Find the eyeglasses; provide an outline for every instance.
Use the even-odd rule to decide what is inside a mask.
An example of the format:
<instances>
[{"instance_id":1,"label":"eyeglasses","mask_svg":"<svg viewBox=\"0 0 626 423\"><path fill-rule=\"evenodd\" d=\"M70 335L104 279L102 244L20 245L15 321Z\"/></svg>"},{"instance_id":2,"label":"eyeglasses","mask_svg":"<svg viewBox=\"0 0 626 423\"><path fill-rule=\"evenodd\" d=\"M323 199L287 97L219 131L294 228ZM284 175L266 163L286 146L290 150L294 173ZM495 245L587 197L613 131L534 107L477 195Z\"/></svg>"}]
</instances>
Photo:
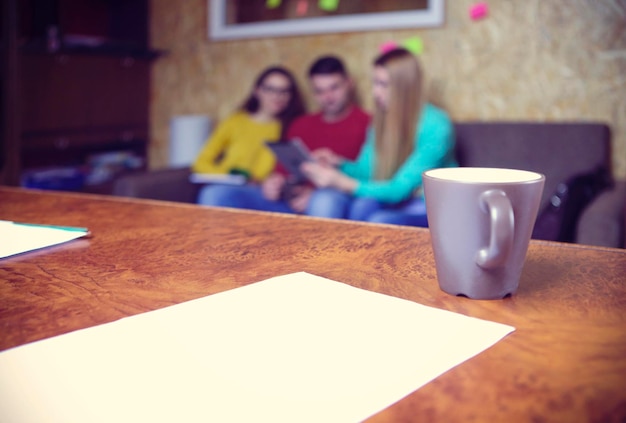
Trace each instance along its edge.
<instances>
[{"instance_id":1,"label":"eyeglasses","mask_svg":"<svg viewBox=\"0 0 626 423\"><path fill-rule=\"evenodd\" d=\"M260 86L261 90L267 93L276 95L281 96L285 96L290 95L292 89L288 88L276 87L275 86L267 85L264 84Z\"/></svg>"}]
</instances>

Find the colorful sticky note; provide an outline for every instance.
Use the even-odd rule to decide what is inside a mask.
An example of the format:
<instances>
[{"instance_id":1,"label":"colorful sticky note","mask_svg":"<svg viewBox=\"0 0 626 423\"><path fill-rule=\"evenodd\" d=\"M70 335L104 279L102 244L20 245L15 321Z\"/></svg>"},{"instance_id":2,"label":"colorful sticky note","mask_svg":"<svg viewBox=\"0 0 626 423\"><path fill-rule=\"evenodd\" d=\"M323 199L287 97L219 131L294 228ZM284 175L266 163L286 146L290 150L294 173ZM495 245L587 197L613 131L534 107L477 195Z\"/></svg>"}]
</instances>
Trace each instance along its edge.
<instances>
[{"instance_id":1,"label":"colorful sticky note","mask_svg":"<svg viewBox=\"0 0 626 423\"><path fill-rule=\"evenodd\" d=\"M266 3L266 7L271 9L279 7L281 4L281 0L267 0Z\"/></svg>"},{"instance_id":2,"label":"colorful sticky note","mask_svg":"<svg viewBox=\"0 0 626 423\"><path fill-rule=\"evenodd\" d=\"M318 4L319 8L325 11L330 12L336 11L339 5L339 0L319 0Z\"/></svg>"},{"instance_id":3,"label":"colorful sticky note","mask_svg":"<svg viewBox=\"0 0 626 423\"><path fill-rule=\"evenodd\" d=\"M420 37L415 36L410 38L406 40L402 43L402 47L406 48L407 50L416 55L420 55L422 53L424 48L423 43Z\"/></svg>"},{"instance_id":4,"label":"colorful sticky note","mask_svg":"<svg viewBox=\"0 0 626 423\"><path fill-rule=\"evenodd\" d=\"M483 18L487 16L488 12L488 4L484 2L480 2L475 4L470 7L469 12L470 18L473 20L478 20Z\"/></svg>"},{"instance_id":5,"label":"colorful sticky note","mask_svg":"<svg viewBox=\"0 0 626 423\"><path fill-rule=\"evenodd\" d=\"M385 53L387 52L395 49L398 48L398 44L394 41L387 41L385 42L379 46L379 51L384 54Z\"/></svg>"},{"instance_id":6,"label":"colorful sticky note","mask_svg":"<svg viewBox=\"0 0 626 423\"><path fill-rule=\"evenodd\" d=\"M303 16L307 14L308 8L308 0L299 0L296 7L296 12L297 16Z\"/></svg>"}]
</instances>

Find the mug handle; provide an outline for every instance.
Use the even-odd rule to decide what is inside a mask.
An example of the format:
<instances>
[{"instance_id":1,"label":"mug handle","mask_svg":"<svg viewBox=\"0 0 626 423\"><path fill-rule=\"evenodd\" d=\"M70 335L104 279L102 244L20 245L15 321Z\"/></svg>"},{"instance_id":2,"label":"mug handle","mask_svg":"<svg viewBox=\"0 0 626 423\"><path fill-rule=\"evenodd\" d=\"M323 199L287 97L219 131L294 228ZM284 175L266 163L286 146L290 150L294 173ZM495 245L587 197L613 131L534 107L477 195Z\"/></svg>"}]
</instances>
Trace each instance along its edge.
<instances>
[{"instance_id":1,"label":"mug handle","mask_svg":"<svg viewBox=\"0 0 626 423\"><path fill-rule=\"evenodd\" d=\"M507 259L512 249L514 234L514 215L511 203L505 192L497 189L484 191L479 198L481 210L489 213L490 219L490 239L489 246L481 249L477 252L475 260L480 267L487 269L495 268L503 265Z\"/></svg>"}]
</instances>

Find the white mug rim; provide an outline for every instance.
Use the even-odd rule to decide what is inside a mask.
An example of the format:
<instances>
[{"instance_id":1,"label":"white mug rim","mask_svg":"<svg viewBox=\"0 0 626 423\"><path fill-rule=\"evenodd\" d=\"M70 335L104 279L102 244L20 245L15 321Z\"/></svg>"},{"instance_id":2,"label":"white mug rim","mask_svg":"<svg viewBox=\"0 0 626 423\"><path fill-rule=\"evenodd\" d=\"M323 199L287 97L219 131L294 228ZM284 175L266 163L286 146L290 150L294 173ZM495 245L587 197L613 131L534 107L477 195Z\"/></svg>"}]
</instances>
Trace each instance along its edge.
<instances>
[{"instance_id":1,"label":"white mug rim","mask_svg":"<svg viewBox=\"0 0 626 423\"><path fill-rule=\"evenodd\" d=\"M516 184L537 182L545 179L545 176L537 172L520 169L483 167L452 167L448 168L441 168L431 169L423 173L424 177L443 181L473 184Z\"/></svg>"}]
</instances>

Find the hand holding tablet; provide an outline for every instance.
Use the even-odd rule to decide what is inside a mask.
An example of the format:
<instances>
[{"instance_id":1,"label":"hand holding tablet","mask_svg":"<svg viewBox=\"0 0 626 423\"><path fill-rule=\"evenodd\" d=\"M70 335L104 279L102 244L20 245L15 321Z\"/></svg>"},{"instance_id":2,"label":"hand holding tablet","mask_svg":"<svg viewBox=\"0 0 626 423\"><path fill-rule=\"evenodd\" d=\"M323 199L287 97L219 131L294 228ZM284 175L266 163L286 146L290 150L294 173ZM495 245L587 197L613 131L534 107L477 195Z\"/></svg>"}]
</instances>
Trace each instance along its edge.
<instances>
[{"instance_id":1,"label":"hand holding tablet","mask_svg":"<svg viewBox=\"0 0 626 423\"><path fill-rule=\"evenodd\" d=\"M299 181L303 181L308 178L301 172L300 167L302 163L313 160L308 149L300 139L294 139L292 140L286 140L266 144L272 151L274 153L278 160L290 174L296 177Z\"/></svg>"}]
</instances>

